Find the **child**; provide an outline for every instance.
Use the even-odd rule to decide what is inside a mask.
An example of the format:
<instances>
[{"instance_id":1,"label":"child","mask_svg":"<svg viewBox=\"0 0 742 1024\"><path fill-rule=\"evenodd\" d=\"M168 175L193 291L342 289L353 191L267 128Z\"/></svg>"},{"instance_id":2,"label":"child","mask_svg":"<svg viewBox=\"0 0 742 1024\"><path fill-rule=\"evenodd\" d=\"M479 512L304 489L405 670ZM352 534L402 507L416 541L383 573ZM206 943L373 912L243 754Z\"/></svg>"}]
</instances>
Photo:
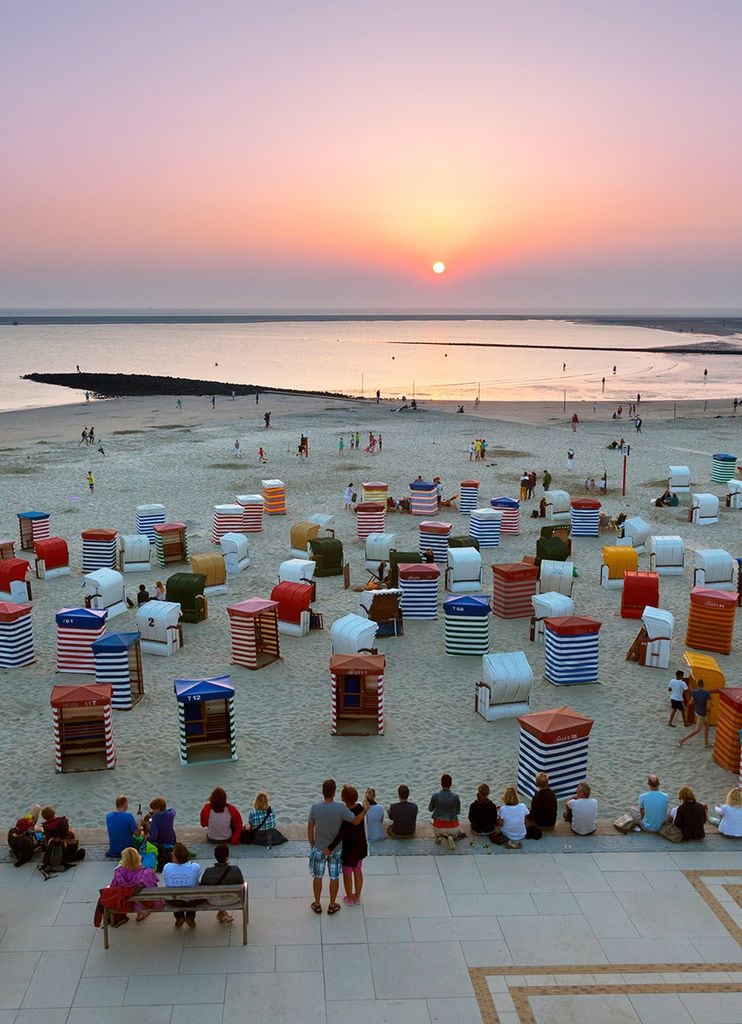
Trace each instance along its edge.
<instances>
[{"instance_id":1,"label":"child","mask_svg":"<svg viewBox=\"0 0 742 1024\"><path fill-rule=\"evenodd\" d=\"M345 489L343 498L345 510L352 510L353 484L351 481Z\"/></svg>"},{"instance_id":2,"label":"child","mask_svg":"<svg viewBox=\"0 0 742 1024\"><path fill-rule=\"evenodd\" d=\"M93 494L94 492L94 486L95 484L93 475L92 470L89 470L86 476L86 480L89 488L90 493Z\"/></svg>"},{"instance_id":3,"label":"child","mask_svg":"<svg viewBox=\"0 0 742 1024\"><path fill-rule=\"evenodd\" d=\"M261 445L258 450L259 459L259 463L267 463L266 453Z\"/></svg>"},{"instance_id":4,"label":"child","mask_svg":"<svg viewBox=\"0 0 742 1024\"><path fill-rule=\"evenodd\" d=\"M362 867L363 860L367 853L367 844L364 823L362 819L358 825L353 825L349 822L343 822L337 835L328 848L332 852L342 841L342 869L345 894L342 901L348 906L360 906L363 882ZM354 815L361 814L363 806L358 803L358 792L353 786L343 786L340 797Z\"/></svg>"},{"instance_id":5,"label":"child","mask_svg":"<svg viewBox=\"0 0 742 1024\"><path fill-rule=\"evenodd\" d=\"M157 869L158 857L158 848L149 840L150 832L150 823L147 818L143 818L139 827L139 833L134 836L132 842L133 847L137 850L140 855L143 868Z\"/></svg>"}]
</instances>

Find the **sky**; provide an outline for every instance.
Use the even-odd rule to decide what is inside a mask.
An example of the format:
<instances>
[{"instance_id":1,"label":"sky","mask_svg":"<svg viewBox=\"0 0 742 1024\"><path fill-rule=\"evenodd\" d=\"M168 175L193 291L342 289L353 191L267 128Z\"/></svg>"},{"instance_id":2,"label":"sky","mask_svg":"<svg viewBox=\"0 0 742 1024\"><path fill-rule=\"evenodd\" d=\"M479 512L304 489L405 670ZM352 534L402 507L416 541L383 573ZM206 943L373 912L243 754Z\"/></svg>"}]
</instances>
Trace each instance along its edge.
<instances>
[{"instance_id":1,"label":"sky","mask_svg":"<svg viewBox=\"0 0 742 1024\"><path fill-rule=\"evenodd\" d=\"M377 0L373 3L159 0L111 4L90 0L36 0L0 6L3 58L0 64L0 308L156 307L286 309L548 310L740 308L742 272L742 3L737 0L445 0ZM447 264L443 275L431 272L437 259Z\"/></svg>"}]
</instances>

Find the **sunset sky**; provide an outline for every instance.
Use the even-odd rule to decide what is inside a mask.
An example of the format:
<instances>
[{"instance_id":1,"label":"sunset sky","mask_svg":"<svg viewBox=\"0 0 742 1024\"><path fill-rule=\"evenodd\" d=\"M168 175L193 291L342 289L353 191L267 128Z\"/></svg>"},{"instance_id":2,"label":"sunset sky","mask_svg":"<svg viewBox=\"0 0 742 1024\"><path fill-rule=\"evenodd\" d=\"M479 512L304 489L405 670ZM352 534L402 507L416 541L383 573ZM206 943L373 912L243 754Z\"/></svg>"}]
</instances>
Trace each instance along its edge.
<instances>
[{"instance_id":1,"label":"sunset sky","mask_svg":"<svg viewBox=\"0 0 742 1024\"><path fill-rule=\"evenodd\" d=\"M284 2L165 0L116 4L77 0L6 4L1 15L0 307L148 307L493 309L726 308L742 306L742 3L737 0L518 0L407 0ZM435 260L446 263L445 274L431 272Z\"/></svg>"}]
</instances>

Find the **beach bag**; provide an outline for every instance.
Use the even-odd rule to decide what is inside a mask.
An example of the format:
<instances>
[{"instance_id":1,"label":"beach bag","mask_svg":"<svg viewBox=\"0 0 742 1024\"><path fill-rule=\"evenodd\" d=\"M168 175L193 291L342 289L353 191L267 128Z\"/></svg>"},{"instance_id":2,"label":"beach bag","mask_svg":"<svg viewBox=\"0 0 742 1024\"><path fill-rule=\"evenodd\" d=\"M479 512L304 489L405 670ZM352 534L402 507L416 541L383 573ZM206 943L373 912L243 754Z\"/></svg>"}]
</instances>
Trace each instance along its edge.
<instances>
[{"instance_id":1,"label":"beach bag","mask_svg":"<svg viewBox=\"0 0 742 1024\"><path fill-rule=\"evenodd\" d=\"M659 827L658 834L673 843L679 843L683 841L682 831L673 822L665 822Z\"/></svg>"},{"instance_id":2,"label":"beach bag","mask_svg":"<svg viewBox=\"0 0 742 1024\"><path fill-rule=\"evenodd\" d=\"M631 833L638 824L630 814L623 814L613 822L614 827L621 833L626 834Z\"/></svg>"},{"instance_id":3,"label":"beach bag","mask_svg":"<svg viewBox=\"0 0 742 1024\"><path fill-rule=\"evenodd\" d=\"M529 840L540 840L543 834L542 830L539 826L535 825L528 825L526 829L526 834L525 838Z\"/></svg>"},{"instance_id":4,"label":"beach bag","mask_svg":"<svg viewBox=\"0 0 742 1024\"><path fill-rule=\"evenodd\" d=\"M252 845L254 838L253 829L243 828L240 834L240 843L246 845Z\"/></svg>"},{"instance_id":5,"label":"beach bag","mask_svg":"<svg viewBox=\"0 0 742 1024\"><path fill-rule=\"evenodd\" d=\"M254 844L269 847L281 845L289 840L276 828L261 830L256 833L253 840Z\"/></svg>"}]
</instances>

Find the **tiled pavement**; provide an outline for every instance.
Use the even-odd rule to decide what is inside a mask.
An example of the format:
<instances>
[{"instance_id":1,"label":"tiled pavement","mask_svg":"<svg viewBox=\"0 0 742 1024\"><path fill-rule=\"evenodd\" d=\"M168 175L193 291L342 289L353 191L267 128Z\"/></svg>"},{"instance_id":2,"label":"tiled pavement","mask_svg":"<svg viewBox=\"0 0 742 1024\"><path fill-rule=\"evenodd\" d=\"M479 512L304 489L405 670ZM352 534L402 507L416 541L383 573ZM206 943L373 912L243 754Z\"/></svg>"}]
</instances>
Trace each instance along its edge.
<instances>
[{"instance_id":1,"label":"tiled pavement","mask_svg":"<svg viewBox=\"0 0 742 1024\"><path fill-rule=\"evenodd\" d=\"M368 858L363 906L320 917L311 913L307 867L297 843L275 856L236 851L250 885L249 946L241 947L239 928L218 925L213 914L201 914L194 930L175 930L169 915L156 915L112 932L109 952L91 923L96 890L110 879L113 864L93 859L45 883L34 867L0 864L0 1024L211 1024L256 1019L272 1024L481 1024L550 1024L599 1020L601 1024L742 1024L742 849L720 839L712 848L686 849L644 836L632 850L594 838L583 840L572 853L552 841L513 851L460 848L453 854L427 844Z\"/></svg>"}]
</instances>

